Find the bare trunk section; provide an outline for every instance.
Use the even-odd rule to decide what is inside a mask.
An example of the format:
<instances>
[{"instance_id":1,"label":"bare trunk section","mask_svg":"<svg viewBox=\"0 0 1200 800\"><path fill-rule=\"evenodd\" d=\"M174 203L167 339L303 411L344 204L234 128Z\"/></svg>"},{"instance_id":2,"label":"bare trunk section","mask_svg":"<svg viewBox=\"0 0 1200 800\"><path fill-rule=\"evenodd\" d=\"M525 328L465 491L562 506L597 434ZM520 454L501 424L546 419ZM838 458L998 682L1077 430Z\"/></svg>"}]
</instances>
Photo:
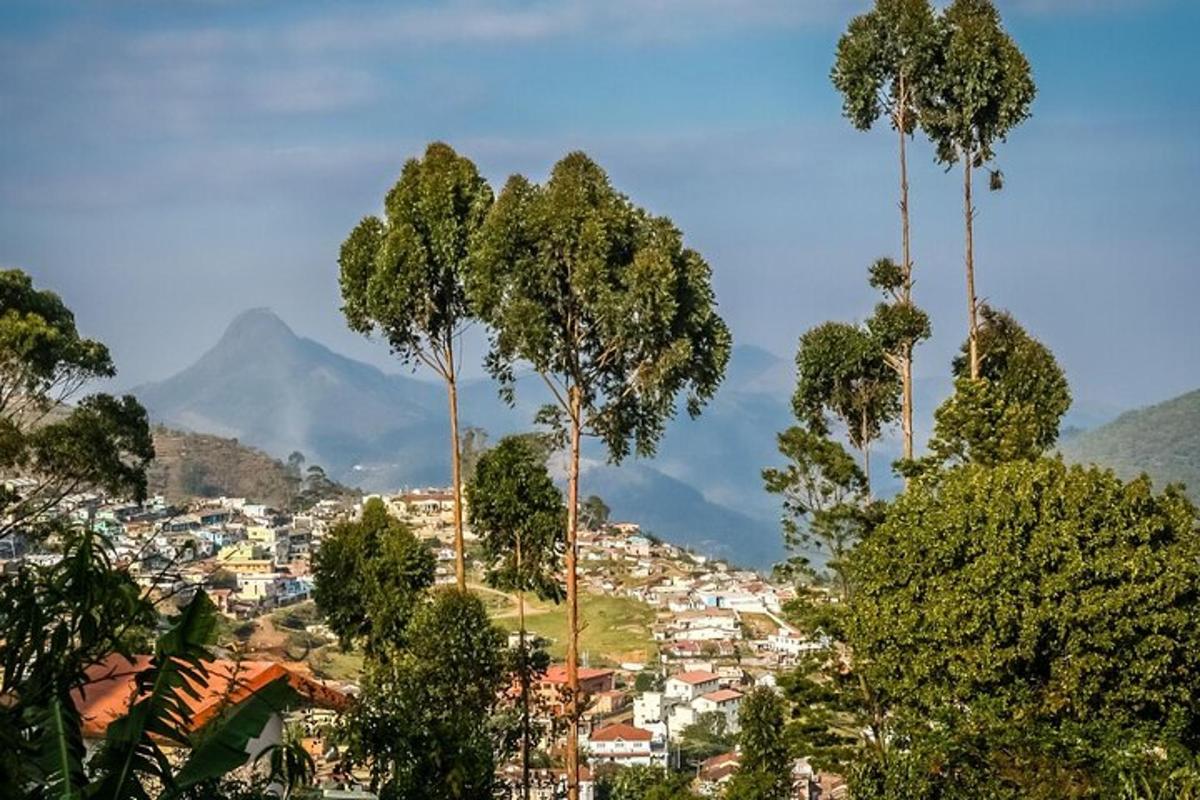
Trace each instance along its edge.
<instances>
[{"instance_id":1,"label":"bare trunk section","mask_svg":"<svg viewBox=\"0 0 1200 800\"><path fill-rule=\"evenodd\" d=\"M872 497L870 470L870 441L868 437L868 418L865 411L861 413L860 434L861 447L863 458L863 470L866 483L866 493L869 501Z\"/></svg>"},{"instance_id":2,"label":"bare trunk section","mask_svg":"<svg viewBox=\"0 0 1200 800\"><path fill-rule=\"evenodd\" d=\"M522 554L522 540L519 532L515 541L516 568L518 584L519 646L521 693L521 718L522 722L520 751L522 778L521 795L523 800L530 800L530 716L529 693L530 689L525 612L525 595Z\"/></svg>"},{"instance_id":3,"label":"bare trunk section","mask_svg":"<svg viewBox=\"0 0 1200 800\"><path fill-rule=\"evenodd\" d=\"M912 271L909 205L909 192L906 143L907 135L907 119L904 105L906 101L904 76L900 76L901 103L898 115L900 172L900 207L902 226L902 267L904 278L902 301L907 304L912 303ZM909 460L913 458L913 400L912 371L913 349L910 344L903 348L900 354L902 387L902 410L901 422L903 442L903 458Z\"/></svg>"},{"instance_id":4,"label":"bare trunk section","mask_svg":"<svg viewBox=\"0 0 1200 800\"><path fill-rule=\"evenodd\" d=\"M451 450L454 509L456 578L459 591L466 591L465 555L463 533L463 510L461 468L461 454L458 418L457 378L453 354L452 342L446 349L446 373L452 446Z\"/></svg>"},{"instance_id":5,"label":"bare trunk section","mask_svg":"<svg viewBox=\"0 0 1200 800\"><path fill-rule=\"evenodd\" d=\"M579 800L579 756L578 745L579 725L578 618L577 558L578 501L579 495L579 473L581 438L581 389L573 384L569 389L570 443L570 461L568 471L568 507L566 557L566 594L568 635L566 659L568 702L568 726L566 760L568 787L568 800Z\"/></svg>"},{"instance_id":6,"label":"bare trunk section","mask_svg":"<svg viewBox=\"0 0 1200 800\"><path fill-rule=\"evenodd\" d=\"M968 309L968 343L971 380L978 380L980 369L977 336L978 329L977 316L977 304L974 275L973 238L973 227L974 213L972 194L972 166L973 153L969 150L965 152L964 165L964 204L965 226L965 257Z\"/></svg>"}]
</instances>

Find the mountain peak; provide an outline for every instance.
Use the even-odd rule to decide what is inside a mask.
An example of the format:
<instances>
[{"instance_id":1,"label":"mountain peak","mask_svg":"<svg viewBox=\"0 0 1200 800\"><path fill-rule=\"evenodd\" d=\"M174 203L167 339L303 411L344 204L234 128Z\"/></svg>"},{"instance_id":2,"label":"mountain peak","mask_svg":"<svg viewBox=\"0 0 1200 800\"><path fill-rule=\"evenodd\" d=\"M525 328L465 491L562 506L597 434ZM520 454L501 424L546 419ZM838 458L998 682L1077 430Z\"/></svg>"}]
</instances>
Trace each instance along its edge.
<instances>
[{"instance_id":1,"label":"mountain peak","mask_svg":"<svg viewBox=\"0 0 1200 800\"><path fill-rule=\"evenodd\" d=\"M274 311L266 307L250 308L238 314L230 323L222 337L223 340L243 340L249 338L255 339L264 337L271 338L296 339L296 335L292 330Z\"/></svg>"}]
</instances>

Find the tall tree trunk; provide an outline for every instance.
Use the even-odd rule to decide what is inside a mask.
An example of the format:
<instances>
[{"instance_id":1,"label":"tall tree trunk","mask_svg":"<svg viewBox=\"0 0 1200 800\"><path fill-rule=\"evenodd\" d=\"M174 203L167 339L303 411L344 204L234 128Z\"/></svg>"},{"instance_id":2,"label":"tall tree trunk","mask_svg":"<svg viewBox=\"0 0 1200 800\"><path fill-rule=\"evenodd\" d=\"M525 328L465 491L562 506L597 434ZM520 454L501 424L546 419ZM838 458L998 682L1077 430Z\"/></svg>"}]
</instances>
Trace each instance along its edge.
<instances>
[{"instance_id":1,"label":"tall tree trunk","mask_svg":"<svg viewBox=\"0 0 1200 800\"><path fill-rule=\"evenodd\" d=\"M964 205L965 227L965 257L968 309L968 344L971 380L979 379L980 368L977 338L977 305L974 275L973 238L973 226L974 212L972 196L972 166L973 154L967 149L964 159Z\"/></svg>"},{"instance_id":2,"label":"tall tree trunk","mask_svg":"<svg viewBox=\"0 0 1200 800\"><path fill-rule=\"evenodd\" d=\"M897 116L897 127L899 132L900 184L900 207L902 226L902 268L904 277L902 299L905 304L912 304L913 267L911 258L908 173L907 166L907 117L905 109L905 87L904 76L900 75L901 102ZM913 458L913 402L912 369L913 347L907 344L900 352L902 388L902 414L901 421L903 441L903 457L907 460Z\"/></svg>"},{"instance_id":3,"label":"tall tree trunk","mask_svg":"<svg viewBox=\"0 0 1200 800\"><path fill-rule=\"evenodd\" d=\"M566 659L568 702L567 767L568 789L568 800L580 800L578 743L580 710L579 704L578 644L577 534L578 524L579 472L581 437L581 392L577 384L569 387L570 445L570 461L568 471L568 507L566 557L566 595L568 634Z\"/></svg>"},{"instance_id":4,"label":"tall tree trunk","mask_svg":"<svg viewBox=\"0 0 1200 800\"><path fill-rule=\"evenodd\" d=\"M525 587L522 558L522 539L518 532L515 543L516 567L518 586L519 648L519 658L521 702L521 769L522 773L521 794L523 800L530 800L530 715L529 694L530 688L525 611Z\"/></svg>"},{"instance_id":5,"label":"tall tree trunk","mask_svg":"<svg viewBox=\"0 0 1200 800\"><path fill-rule=\"evenodd\" d=\"M457 379L452 342L447 346L446 355L448 396L451 436L452 477L454 504L454 535L457 588L461 591L466 591L465 557L463 531L463 510L461 468L461 452L459 434L457 384Z\"/></svg>"},{"instance_id":6,"label":"tall tree trunk","mask_svg":"<svg viewBox=\"0 0 1200 800\"><path fill-rule=\"evenodd\" d=\"M866 412L861 412L860 436L861 448L863 459L863 470L866 483L866 492L868 500L872 498L870 467L870 441L868 437L868 418Z\"/></svg>"}]
</instances>

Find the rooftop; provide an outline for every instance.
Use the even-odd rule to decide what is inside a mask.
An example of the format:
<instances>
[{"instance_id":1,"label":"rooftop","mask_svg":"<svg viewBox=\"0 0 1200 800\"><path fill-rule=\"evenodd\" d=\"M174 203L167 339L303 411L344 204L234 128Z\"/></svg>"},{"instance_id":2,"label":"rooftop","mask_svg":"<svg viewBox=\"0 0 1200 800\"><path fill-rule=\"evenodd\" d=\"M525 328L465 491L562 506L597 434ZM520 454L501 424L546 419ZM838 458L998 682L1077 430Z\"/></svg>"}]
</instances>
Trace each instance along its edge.
<instances>
[{"instance_id":1,"label":"rooftop","mask_svg":"<svg viewBox=\"0 0 1200 800\"><path fill-rule=\"evenodd\" d=\"M590 741L652 741L652 732L624 723L618 723L601 728L593 732L590 737Z\"/></svg>"}]
</instances>

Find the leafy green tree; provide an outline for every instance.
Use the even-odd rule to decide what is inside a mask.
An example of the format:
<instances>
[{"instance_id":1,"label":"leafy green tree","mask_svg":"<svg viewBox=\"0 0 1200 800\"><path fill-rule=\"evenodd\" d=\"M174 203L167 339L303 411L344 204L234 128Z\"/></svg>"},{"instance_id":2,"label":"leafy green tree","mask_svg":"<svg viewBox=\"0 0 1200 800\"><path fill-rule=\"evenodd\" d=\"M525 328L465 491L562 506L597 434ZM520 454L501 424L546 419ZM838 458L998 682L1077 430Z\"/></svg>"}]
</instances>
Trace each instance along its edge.
<instances>
[{"instance_id":1,"label":"leafy green tree","mask_svg":"<svg viewBox=\"0 0 1200 800\"><path fill-rule=\"evenodd\" d=\"M885 709L844 649L847 606L853 595L853 550L879 520L882 504L867 501L865 477L843 445L796 425L779 435L780 452L790 461L786 467L763 471L768 490L783 496L785 543L795 554L784 570L791 577L820 578L807 556L813 550L826 554L826 567L834 579L828 590L810 583L798 585L798 597L784 608L789 621L807 636L826 639L831 646L801 656L794 668L781 676L780 687L792 710L786 726L787 743L793 752L804 754L819 768L844 774L849 765L880 743ZM752 787L742 787L741 791L752 792ZM871 732L861 737L856 731Z\"/></svg>"},{"instance_id":2,"label":"leafy green tree","mask_svg":"<svg viewBox=\"0 0 1200 800\"><path fill-rule=\"evenodd\" d=\"M390 515L380 499L373 498L365 502L360 520L339 523L325 539L313 559L314 599L344 648L360 642L368 653L382 657L403 644L409 620L434 580L435 560L429 549L414 536L406 524Z\"/></svg>"},{"instance_id":3,"label":"leafy green tree","mask_svg":"<svg viewBox=\"0 0 1200 800\"><path fill-rule=\"evenodd\" d=\"M726 717L723 712L716 711L699 714L694 722L685 728L680 735L679 752L683 767L689 771L695 770L703 762L709 758L732 750L736 740L735 735L728 731Z\"/></svg>"},{"instance_id":4,"label":"leafy green tree","mask_svg":"<svg viewBox=\"0 0 1200 800\"><path fill-rule=\"evenodd\" d=\"M530 710L530 686L536 675L528 657L525 612L525 594L531 591L540 598L560 602L564 593L558 576L565 547L565 509L561 493L546 468L544 452L529 437L511 436L505 438L480 458L466 493L472 528L480 538L488 567L486 579L491 587L517 592L519 637L516 672L520 686L522 795L528 799L530 783L529 776L533 729Z\"/></svg>"},{"instance_id":5,"label":"leafy green tree","mask_svg":"<svg viewBox=\"0 0 1200 800\"><path fill-rule=\"evenodd\" d=\"M146 495L146 468L155 454L146 414L133 396L117 398L104 394L77 397L89 382L116 375L107 347L78 333L72 313L54 292L36 289L28 275L18 269L0 270L0 473L27 478L31 483L18 489L0 488L0 537L6 536L51 513L68 494L92 489L141 501Z\"/></svg>"},{"instance_id":6,"label":"leafy green tree","mask_svg":"<svg viewBox=\"0 0 1200 800\"><path fill-rule=\"evenodd\" d=\"M896 374L888 365L882 342L867 328L836 322L826 322L809 330L801 337L796 359L798 374L797 388L793 396L794 413L812 432L822 435L830 434L829 416L845 425L848 442L861 452L866 490L870 494L870 450L872 442L879 438L885 426L895 420L900 408L900 387Z\"/></svg>"},{"instance_id":7,"label":"leafy green tree","mask_svg":"<svg viewBox=\"0 0 1200 800\"><path fill-rule=\"evenodd\" d=\"M492 721L506 678L504 635L489 619L482 601L476 595L451 589L435 592L432 601L418 607L405 634L405 649L395 651L388 660L369 660L359 701L346 717L342 728L351 760L368 765L373 788L385 800L471 800L491 796L494 788L497 744L502 738Z\"/></svg>"},{"instance_id":8,"label":"leafy green tree","mask_svg":"<svg viewBox=\"0 0 1200 800\"><path fill-rule=\"evenodd\" d=\"M936 17L928 0L877 0L871 10L853 19L838 44L837 54L831 77L834 85L843 96L843 113L859 131L871 128L884 115L898 135L902 257L894 287L896 306L912 308L913 268L910 231L907 141L919 126L937 70L939 57L939 30ZM913 419L912 368L913 350L919 339L899 339L895 355L902 384L901 421L905 459L913 457Z\"/></svg>"},{"instance_id":9,"label":"leafy green tree","mask_svg":"<svg viewBox=\"0 0 1200 800\"><path fill-rule=\"evenodd\" d=\"M922 123L936 147L938 160L947 165L962 163L964 170L965 261L968 307L968 375L973 380L980 376L980 361L977 344L979 308L975 289L973 171L993 161L995 144L1006 140L1008 132L1028 118L1036 90L1028 60L1005 30L992 0L954 0L942 13L941 61L930 104L922 114ZM998 189L1002 184L999 172L992 173L991 188Z\"/></svg>"},{"instance_id":10,"label":"leafy green tree","mask_svg":"<svg viewBox=\"0 0 1200 800\"><path fill-rule=\"evenodd\" d=\"M492 204L493 192L474 164L444 143L432 143L422 159L410 159L385 200L385 217L366 216L343 243L339 259L344 313L351 328L365 335L377 333L386 339L393 352L405 362L418 361L433 370L446 383L450 418L452 479L455 502L455 539L458 588L466 587L461 490L462 485L457 396L460 336L472 315L463 281L471 245Z\"/></svg>"},{"instance_id":11,"label":"leafy green tree","mask_svg":"<svg viewBox=\"0 0 1200 800\"><path fill-rule=\"evenodd\" d=\"M810 556L814 551L826 554L826 566L837 578L839 590L845 600L849 593L849 580L845 559L862 534L867 487L866 476L841 444L801 426L792 426L777 436L779 452L788 460L784 467L763 469L763 477L767 491L782 496L785 546L794 554L789 560L786 571L790 576L816 578Z\"/></svg>"},{"instance_id":12,"label":"leafy green tree","mask_svg":"<svg viewBox=\"0 0 1200 800\"><path fill-rule=\"evenodd\" d=\"M785 800L791 795L792 781L792 762L784 735L785 715L784 702L781 696L771 689L757 687L743 698L739 713L740 767L724 795L731 800Z\"/></svg>"},{"instance_id":13,"label":"leafy green tree","mask_svg":"<svg viewBox=\"0 0 1200 800\"><path fill-rule=\"evenodd\" d=\"M577 547L580 439L587 432L602 439L612 460L619 461L633 449L642 454L652 453L675 409L678 393L687 392L686 410L694 416L717 389L729 356L732 337L716 311L708 266L699 254L683 246L682 235L670 220L644 212L614 190L602 169L582 153L571 153L556 165L547 184L539 186L518 175L510 178L485 223L471 272L471 299L492 333L487 365L509 399L513 396L516 361L526 362L542 377L554 400L538 418L553 425L569 448L566 567L568 706L567 767L569 800L578 798L578 725L579 721Z\"/></svg>"},{"instance_id":14,"label":"leafy green tree","mask_svg":"<svg viewBox=\"0 0 1200 800\"><path fill-rule=\"evenodd\" d=\"M965 344L961 355L954 360L955 392L935 413L935 428L930 448L934 461L970 462L990 465L1010 461L1035 459L1052 447L1057 440L1061 419L1072 403L1069 385L1053 354L1047 347L1027 333L1010 314L985 306L981 308L982 323L978 333L979 370L975 379L969 379L970 344Z\"/></svg>"},{"instance_id":15,"label":"leafy green tree","mask_svg":"<svg viewBox=\"0 0 1200 800\"><path fill-rule=\"evenodd\" d=\"M696 797L689 789L690 779L688 775L670 772L659 767L649 766L630 766L619 768L610 774L598 776L596 791L597 800L691 800Z\"/></svg>"},{"instance_id":16,"label":"leafy green tree","mask_svg":"<svg viewBox=\"0 0 1200 800\"><path fill-rule=\"evenodd\" d=\"M1068 466L1046 458L989 465L968 464L933 473L911 483L855 555L855 583L849 641L857 661L888 699L894 738L938 787L937 797L972 797L978 786L989 786L990 797L1100 797L1114 782L1101 779L1105 766L1133 754L1188 754L1200 747L1200 643L1195 622L1200 612L1200 544L1196 510L1176 486L1156 495L1145 478L1126 483L1105 471Z\"/></svg>"},{"instance_id":17,"label":"leafy green tree","mask_svg":"<svg viewBox=\"0 0 1200 800\"><path fill-rule=\"evenodd\" d=\"M590 530L597 530L607 525L612 511L599 495L590 495L583 501L580 511L580 523Z\"/></svg>"}]
</instances>

